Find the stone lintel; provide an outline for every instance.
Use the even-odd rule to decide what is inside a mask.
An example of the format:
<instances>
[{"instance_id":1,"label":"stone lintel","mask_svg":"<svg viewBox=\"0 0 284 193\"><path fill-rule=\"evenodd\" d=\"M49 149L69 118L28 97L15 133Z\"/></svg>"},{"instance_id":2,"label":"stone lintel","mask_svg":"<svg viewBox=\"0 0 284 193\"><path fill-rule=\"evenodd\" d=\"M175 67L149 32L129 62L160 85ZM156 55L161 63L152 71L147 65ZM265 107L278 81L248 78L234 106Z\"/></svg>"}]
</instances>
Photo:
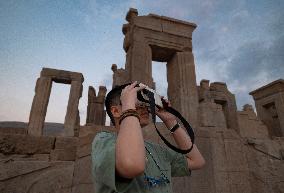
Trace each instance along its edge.
<instances>
[{"instance_id":1,"label":"stone lintel","mask_svg":"<svg viewBox=\"0 0 284 193\"><path fill-rule=\"evenodd\" d=\"M187 38L192 39L192 33L196 27L192 25L184 24L186 23L177 22L173 20L165 19L164 16L138 16L133 19L133 24L130 24L131 26L134 25L136 27L148 30L155 31L168 34L173 35L177 37L183 37ZM125 28L124 31L126 30Z\"/></svg>"},{"instance_id":2,"label":"stone lintel","mask_svg":"<svg viewBox=\"0 0 284 193\"><path fill-rule=\"evenodd\" d=\"M185 21L169 17L165 16L158 16L160 15L150 13L150 14L147 15L154 18L161 19L167 21L169 21L184 25L194 27L192 28L196 28L198 26L194 23Z\"/></svg>"},{"instance_id":3,"label":"stone lintel","mask_svg":"<svg viewBox=\"0 0 284 193\"><path fill-rule=\"evenodd\" d=\"M197 25L193 23L172 18L164 16L160 16L155 14L150 14L142 16L138 16L138 11L135 9L130 9L128 13L127 14L126 19L129 23L128 22L129 25L125 24L123 25L122 30L122 31L124 35L130 30L128 29L134 27L142 28L154 31L163 32L165 33L188 38L192 39L192 32L196 29Z\"/></svg>"},{"instance_id":4,"label":"stone lintel","mask_svg":"<svg viewBox=\"0 0 284 193\"><path fill-rule=\"evenodd\" d=\"M41 72L41 77L50 77L52 80L53 81L57 83L71 84L72 81L78 81L82 83L84 80L84 78L82 74L83 73L73 72L62 70L47 68L43 68Z\"/></svg>"},{"instance_id":5,"label":"stone lintel","mask_svg":"<svg viewBox=\"0 0 284 193\"><path fill-rule=\"evenodd\" d=\"M279 79L277 80L272 82L253 91L249 93L249 94L253 96L254 100L260 99L266 97L280 92L284 92L284 81L283 79Z\"/></svg>"}]
</instances>

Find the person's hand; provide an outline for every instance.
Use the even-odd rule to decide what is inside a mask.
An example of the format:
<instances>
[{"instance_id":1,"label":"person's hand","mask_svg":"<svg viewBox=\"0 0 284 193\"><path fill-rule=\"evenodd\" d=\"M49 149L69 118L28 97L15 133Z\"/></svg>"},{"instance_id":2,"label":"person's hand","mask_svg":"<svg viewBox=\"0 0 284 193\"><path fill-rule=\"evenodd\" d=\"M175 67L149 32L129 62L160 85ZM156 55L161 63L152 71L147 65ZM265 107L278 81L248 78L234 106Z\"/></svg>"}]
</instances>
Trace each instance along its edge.
<instances>
[{"instance_id":1,"label":"person's hand","mask_svg":"<svg viewBox=\"0 0 284 193\"><path fill-rule=\"evenodd\" d=\"M175 116L163 109L160 109L156 111L156 115L163 121L168 128L170 128L176 124L177 123L176 118ZM169 101L162 96L162 100L164 100L167 105L167 106L171 107L171 105Z\"/></svg>"},{"instance_id":2,"label":"person's hand","mask_svg":"<svg viewBox=\"0 0 284 193\"><path fill-rule=\"evenodd\" d=\"M137 84L137 80L130 85L127 86L122 90L120 98L122 106L122 111L124 111L128 109L135 109L135 105L137 101L137 91L141 90L145 88L145 86L139 87L135 87Z\"/></svg>"}]
</instances>

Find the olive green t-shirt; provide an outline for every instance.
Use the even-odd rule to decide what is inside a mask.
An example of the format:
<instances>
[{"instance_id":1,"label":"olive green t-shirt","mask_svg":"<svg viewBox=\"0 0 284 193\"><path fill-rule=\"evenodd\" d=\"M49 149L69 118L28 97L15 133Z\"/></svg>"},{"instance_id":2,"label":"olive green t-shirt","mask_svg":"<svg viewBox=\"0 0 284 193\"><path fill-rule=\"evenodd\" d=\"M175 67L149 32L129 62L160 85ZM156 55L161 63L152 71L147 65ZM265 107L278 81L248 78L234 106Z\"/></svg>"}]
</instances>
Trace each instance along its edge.
<instances>
[{"instance_id":1,"label":"olive green t-shirt","mask_svg":"<svg viewBox=\"0 0 284 193\"><path fill-rule=\"evenodd\" d=\"M115 150L116 134L105 132L100 132L95 137L92 144L92 171L95 189L95 193L112 193L116 192L123 193L172 193L172 177L179 176L189 176L191 172L188 168L186 157L167 148L160 145L149 142L145 142L146 152L146 168L143 174L132 179L124 179L116 175L115 168ZM169 183L162 182L151 186L145 180L145 175L151 179L155 179L159 181L163 173L169 181ZM156 166L159 165L160 169ZM131 148L130 144L129 148Z\"/></svg>"}]
</instances>

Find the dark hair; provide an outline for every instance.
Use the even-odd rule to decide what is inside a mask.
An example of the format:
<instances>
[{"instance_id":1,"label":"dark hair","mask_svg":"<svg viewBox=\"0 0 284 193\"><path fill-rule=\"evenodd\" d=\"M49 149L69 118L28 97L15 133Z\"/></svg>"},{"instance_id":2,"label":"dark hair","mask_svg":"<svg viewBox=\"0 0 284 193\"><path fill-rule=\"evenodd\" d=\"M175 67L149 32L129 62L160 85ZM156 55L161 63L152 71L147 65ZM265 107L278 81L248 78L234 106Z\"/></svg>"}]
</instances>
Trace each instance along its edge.
<instances>
[{"instance_id":1,"label":"dark hair","mask_svg":"<svg viewBox=\"0 0 284 193\"><path fill-rule=\"evenodd\" d=\"M111 107L114 106L120 105L121 104L120 100L121 92L125 87L131 84L132 83L128 83L123 85L117 86L116 86L108 93L106 97L105 102L106 111L110 119L114 126L115 125L115 121L111 111Z\"/></svg>"}]
</instances>

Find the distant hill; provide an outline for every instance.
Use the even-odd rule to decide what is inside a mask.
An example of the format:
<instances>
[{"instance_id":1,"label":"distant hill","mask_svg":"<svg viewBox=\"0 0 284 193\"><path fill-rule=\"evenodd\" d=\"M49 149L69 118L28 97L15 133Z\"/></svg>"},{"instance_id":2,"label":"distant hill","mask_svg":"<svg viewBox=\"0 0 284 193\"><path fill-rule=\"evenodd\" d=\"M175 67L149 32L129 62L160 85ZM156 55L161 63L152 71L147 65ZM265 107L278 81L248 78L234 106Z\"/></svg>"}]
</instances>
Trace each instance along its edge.
<instances>
[{"instance_id":1,"label":"distant hill","mask_svg":"<svg viewBox=\"0 0 284 193\"><path fill-rule=\"evenodd\" d=\"M52 135L61 133L64 129L64 124L60 123L58 123L46 122L44 126L43 133L43 135ZM0 128L18 128L27 129L28 125L29 124L25 122L9 121L2 121L4 122L0 122Z\"/></svg>"}]
</instances>

